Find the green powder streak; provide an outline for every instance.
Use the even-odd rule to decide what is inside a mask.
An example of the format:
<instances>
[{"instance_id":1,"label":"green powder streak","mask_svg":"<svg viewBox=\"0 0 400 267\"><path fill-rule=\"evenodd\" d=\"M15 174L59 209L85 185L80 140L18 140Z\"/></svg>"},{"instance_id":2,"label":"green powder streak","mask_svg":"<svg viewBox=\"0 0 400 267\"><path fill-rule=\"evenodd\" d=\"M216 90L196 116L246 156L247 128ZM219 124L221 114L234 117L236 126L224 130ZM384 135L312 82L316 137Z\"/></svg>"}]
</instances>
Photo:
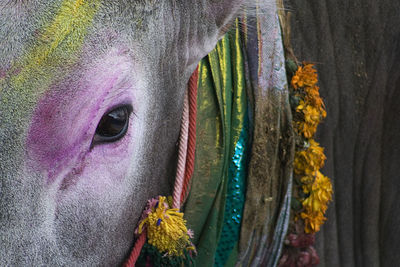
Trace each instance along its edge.
<instances>
[{"instance_id":1,"label":"green powder streak","mask_svg":"<svg viewBox=\"0 0 400 267\"><path fill-rule=\"evenodd\" d=\"M7 107L16 103L22 103L22 107L30 107L29 103L34 104L37 97L44 93L55 80L62 78L63 74L58 69L66 69L77 61L78 55L83 44L89 28L92 24L93 19L100 5L101 0L90 1L78 0L64 0L53 20L46 24L39 32L37 41L31 50L13 66L6 77L0 80L0 93L4 93L0 101L2 108ZM8 88L7 92L3 92L4 88Z\"/></svg>"}]
</instances>

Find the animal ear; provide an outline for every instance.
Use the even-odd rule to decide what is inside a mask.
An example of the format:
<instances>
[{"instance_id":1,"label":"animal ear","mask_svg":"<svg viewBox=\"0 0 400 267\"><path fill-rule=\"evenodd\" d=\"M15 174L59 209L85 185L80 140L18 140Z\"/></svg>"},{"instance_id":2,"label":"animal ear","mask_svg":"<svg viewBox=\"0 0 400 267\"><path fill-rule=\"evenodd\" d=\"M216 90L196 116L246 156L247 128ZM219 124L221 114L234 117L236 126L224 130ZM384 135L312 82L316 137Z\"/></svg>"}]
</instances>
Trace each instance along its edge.
<instances>
[{"instance_id":1,"label":"animal ear","mask_svg":"<svg viewBox=\"0 0 400 267\"><path fill-rule=\"evenodd\" d=\"M189 32L183 37L180 39L188 38L190 50L189 51L188 66L193 64L197 65L198 61L212 51L220 38L230 29L233 24L235 18L239 16L243 7L247 7L249 2L255 2L258 0L185 0L180 3L182 17L180 24L184 23L182 28ZM265 1L275 1L273 0L262 0Z\"/></svg>"},{"instance_id":2,"label":"animal ear","mask_svg":"<svg viewBox=\"0 0 400 267\"><path fill-rule=\"evenodd\" d=\"M195 28L190 29L188 26L187 29L193 31L188 35L189 41L191 44L191 54L189 60L189 66L191 63L196 64L203 57L209 53L213 49L220 38L228 31L234 20L240 13L240 11L244 4L250 1L257 1L255 0L186 0L181 2L185 19L186 25L193 25ZM196 21L196 24L191 22Z\"/></svg>"},{"instance_id":3,"label":"animal ear","mask_svg":"<svg viewBox=\"0 0 400 267\"><path fill-rule=\"evenodd\" d=\"M251 1L248 0L208 0L208 9L211 15L214 19L217 27L221 35L225 32L234 19L239 13L241 9L246 3Z\"/></svg>"}]
</instances>

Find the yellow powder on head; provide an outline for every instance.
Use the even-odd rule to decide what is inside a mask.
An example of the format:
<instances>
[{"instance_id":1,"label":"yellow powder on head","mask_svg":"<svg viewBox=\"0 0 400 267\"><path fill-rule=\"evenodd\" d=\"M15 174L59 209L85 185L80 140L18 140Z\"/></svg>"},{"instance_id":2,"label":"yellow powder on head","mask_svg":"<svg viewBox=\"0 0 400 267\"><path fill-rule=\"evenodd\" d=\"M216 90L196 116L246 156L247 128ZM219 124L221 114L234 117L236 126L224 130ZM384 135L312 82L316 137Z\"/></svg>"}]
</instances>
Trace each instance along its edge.
<instances>
[{"instance_id":1,"label":"yellow powder on head","mask_svg":"<svg viewBox=\"0 0 400 267\"><path fill-rule=\"evenodd\" d=\"M84 41L88 27L92 25L92 20L100 5L101 0L95 0L91 1L85 0L64 0L54 18L41 30L39 38L34 46L24 59L21 60L18 67L22 70L14 77L13 82L15 88L24 88L24 84L40 76L42 81L48 76L52 75L50 70L57 66L61 66L68 63L76 56L75 53L79 51Z\"/></svg>"}]
</instances>

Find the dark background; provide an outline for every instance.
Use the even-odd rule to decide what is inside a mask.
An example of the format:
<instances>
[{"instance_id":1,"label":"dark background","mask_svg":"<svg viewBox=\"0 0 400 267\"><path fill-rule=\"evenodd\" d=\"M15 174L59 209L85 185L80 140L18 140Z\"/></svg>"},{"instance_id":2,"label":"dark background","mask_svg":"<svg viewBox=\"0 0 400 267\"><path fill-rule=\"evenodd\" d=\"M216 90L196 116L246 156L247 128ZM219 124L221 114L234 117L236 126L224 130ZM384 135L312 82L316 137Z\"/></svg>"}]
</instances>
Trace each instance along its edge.
<instances>
[{"instance_id":1,"label":"dark background","mask_svg":"<svg viewBox=\"0 0 400 267\"><path fill-rule=\"evenodd\" d=\"M321 94L326 104L328 116L319 128L317 140L325 147L327 159L323 172L332 179L335 191L334 200L327 213L328 220L317 235L317 248L321 261L320 266L400 266L400 198L400 161L400 0L285 0L285 7L292 12L291 25L291 43L297 59L316 63L320 76Z\"/></svg>"}]
</instances>

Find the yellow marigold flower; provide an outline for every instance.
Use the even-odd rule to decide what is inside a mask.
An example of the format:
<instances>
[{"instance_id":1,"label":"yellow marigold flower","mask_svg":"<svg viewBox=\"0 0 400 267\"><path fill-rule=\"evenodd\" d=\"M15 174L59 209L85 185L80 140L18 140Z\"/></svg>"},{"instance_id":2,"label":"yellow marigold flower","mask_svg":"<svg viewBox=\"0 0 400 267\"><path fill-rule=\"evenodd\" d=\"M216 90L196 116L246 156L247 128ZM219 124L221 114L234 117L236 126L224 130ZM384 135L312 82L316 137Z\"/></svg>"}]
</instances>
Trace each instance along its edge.
<instances>
[{"instance_id":1,"label":"yellow marigold flower","mask_svg":"<svg viewBox=\"0 0 400 267\"><path fill-rule=\"evenodd\" d=\"M323 204L322 206L326 207L326 204L331 201L332 197L333 190L332 189L332 185L330 179L322 174L321 172L317 171L316 176L316 178L312 186L312 190L313 194L315 194L316 198ZM326 209L325 207L324 212Z\"/></svg>"},{"instance_id":2,"label":"yellow marigold flower","mask_svg":"<svg viewBox=\"0 0 400 267\"><path fill-rule=\"evenodd\" d=\"M325 118L326 116L326 112L324 104L322 99L320 96L319 91L319 87L317 86L313 86L315 87L307 87L306 90L306 97L305 99L307 104L312 106L313 107L318 110L319 113L321 118Z\"/></svg>"},{"instance_id":3,"label":"yellow marigold flower","mask_svg":"<svg viewBox=\"0 0 400 267\"><path fill-rule=\"evenodd\" d=\"M302 122L298 122L296 127L298 131L302 133L306 138L312 138L314 135L316 133L318 124L312 123Z\"/></svg>"},{"instance_id":4,"label":"yellow marigold flower","mask_svg":"<svg viewBox=\"0 0 400 267\"><path fill-rule=\"evenodd\" d=\"M292 86L296 89L298 88L298 84L300 80L300 78L298 74L299 70L301 70L302 67L299 67L296 73L292 78L291 83Z\"/></svg>"},{"instance_id":5,"label":"yellow marigold flower","mask_svg":"<svg viewBox=\"0 0 400 267\"><path fill-rule=\"evenodd\" d=\"M313 182L314 184L315 177L311 175L308 175L303 177L302 176L301 180L300 180L303 185L303 192L307 194L311 192L312 186Z\"/></svg>"},{"instance_id":6,"label":"yellow marigold flower","mask_svg":"<svg viewBox=\"0 0 400 267\"><path fill-rule=\"evenodd\" d=\"M316 124L318 125L320 121L320 115L319 111L315 108L309 105L308 104L305 108L304 110L303 108L304 118L305 122L312 124Z\"/></svg>"},{"instance_id":7,"label":"yellow marigold flower","mask_svg":"<svg viewBox=\"0 0 400 267\"><path fill-rule=\"evenodd\" d=\"M318 232L319 231L321 226L324 222L326 219L321 212L316 212L312 214L304 213L299 214L304 221L305 223L305 231L307 234L312 233Z\"/></svg>"},{"instance_id":8,"label":"yellow marigold flower","mask_svg":"<svg viewBox=\"0 0 400 267\"><path fill-rule=\"evenodd\" d=\"M332 194L332 189L330 184L329 182L329 187L325 188L324 189L323 185L317 185L321 187L315 190L313 189L310 190L310 187L305 185L303 188L304 191L309 192L310 195L306 199L302 201L303 206L306 210L308 214L310 212L321 211L323 214L327 209L327 204L330 202Z\"/></svg>"},{"instance_id":9,"label":"yellow marigold flower","mask_svg":"<svg viewBox=\"0 0 400 267\"><path fill-rule=\"evenodd\" d=\"M313 67L315 66L312 64L307 64L302 67L300 66L293 77L291 83L292 86L296 89L300 87L310 86L314 86L318 81L318 77L315 69Z\"/></svg>"},{"instance_id":10,"label":"yellow marigold flower","mask_svg":"<svg viewBox=\"0 0 400 267\"><path fill-rule=\"evenodd\" d=\"M296 109L297 112L299 112L303 113L304 117L304 121L297 122L297 127L298 131L302 132L303 134L306 138L310 138L315 134L318 124L319 124L322 117L326 116L326 113L322 106L318 107L313 106L308 103L307 103L302 100L300 100L300 102Z\"/></svg>"},{"instance_id":11,"label":"yellow marigold flower","mask_svg":"<svg viewBox=\"0 0 400 267\"><path fill-rule=\"evenodd\" d=\"M294 162L294 170L296 174L312 175L323 166L326 157L323 152L323 148L318 145L320 144L311 139L309 142L309 147L305 150L296 152Z\"/></svg>"},{"instance_id":12,"label":"yellow marigold flower","mask_svg":"<svg viewBox=\"0 0 400 267\"><path fill-rule=\"evenodd\" d=\"M303 186L303 192L311 194L306 199L301 202L303 206L305 211L301 213L301 217L305 222L306 228L306 232L309 233L319 231L320 225L322 225L325 219L322 215L326 212L328 203L331 201L333 192L331 183L328 177L324 176L320 171L316 171L315 175L315 179L313 183L308 183ZM309 182L310 180L310 176L302 177L302 181Z\"/></svg>"},{"instance_id":13,"label":"yellow marigold flower","mask_svg":"<svg viewBox=\"0 0 400 267\"><path fill-rule=\"evenodd\" d=\"M147 226L147 233L148 243L157 248L160 252L175 256L182 256L185 249L191 249L191 243L189 239L188 230L186 227L186 222L183 218L183 213L181 213L176 209L170 209L165 197L160 196L158 203L151 211L145 219L139 224L139 233L143 232L143 227Z\"/></svg>"}]
</instances>

